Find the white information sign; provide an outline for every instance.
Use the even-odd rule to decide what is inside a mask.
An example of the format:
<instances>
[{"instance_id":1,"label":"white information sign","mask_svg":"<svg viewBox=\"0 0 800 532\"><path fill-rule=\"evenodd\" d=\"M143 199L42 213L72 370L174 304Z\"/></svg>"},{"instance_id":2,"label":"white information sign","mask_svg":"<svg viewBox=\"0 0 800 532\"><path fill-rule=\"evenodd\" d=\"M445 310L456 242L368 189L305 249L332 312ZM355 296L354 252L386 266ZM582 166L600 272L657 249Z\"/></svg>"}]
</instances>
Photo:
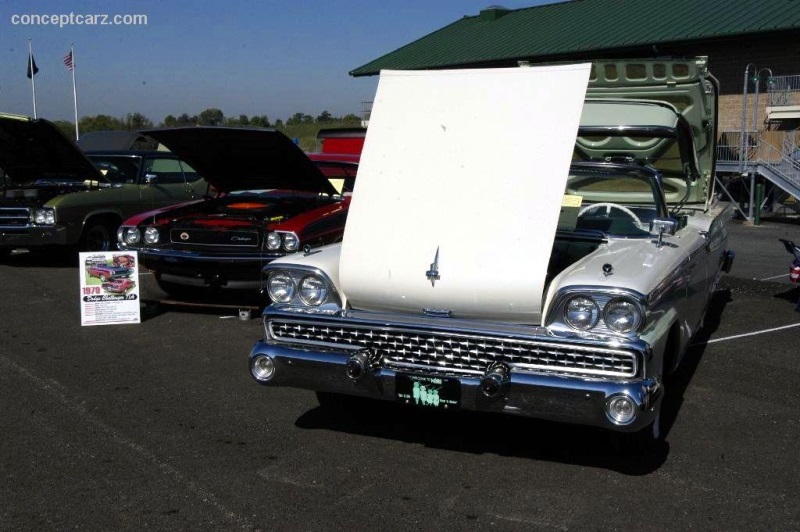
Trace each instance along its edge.
<instances>
[{"instance_id":1,"label":"white information sign","mask_svg":"<svg viewBox=\"0 0 800 532\"><path fill-rule=\"evenodd\" d=\"M139 273L137 252L83 252L79 254L80 299L81 311L81 326L116 324L140 323Z\"/></svg>"}]
</instances>

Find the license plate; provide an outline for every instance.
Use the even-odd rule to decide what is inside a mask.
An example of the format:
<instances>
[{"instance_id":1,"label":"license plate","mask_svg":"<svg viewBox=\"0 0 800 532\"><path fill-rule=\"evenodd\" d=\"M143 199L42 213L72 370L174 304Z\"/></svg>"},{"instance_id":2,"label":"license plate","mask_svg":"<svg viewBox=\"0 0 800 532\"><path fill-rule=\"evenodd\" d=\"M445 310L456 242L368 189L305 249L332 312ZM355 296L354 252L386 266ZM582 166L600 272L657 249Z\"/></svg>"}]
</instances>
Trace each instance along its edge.
<instances>
[{"instance_id":1,"label":"license plate","mask_svg":"<svg viewBox=\"0 0 800 532\"><path fill-rule=\"evenodd\" d=\"M457 409L460 405L460 384L459 379L405 374L396 374L395 381L396 400L409 405L438 409Z\"/></svg>"}]
</instances>

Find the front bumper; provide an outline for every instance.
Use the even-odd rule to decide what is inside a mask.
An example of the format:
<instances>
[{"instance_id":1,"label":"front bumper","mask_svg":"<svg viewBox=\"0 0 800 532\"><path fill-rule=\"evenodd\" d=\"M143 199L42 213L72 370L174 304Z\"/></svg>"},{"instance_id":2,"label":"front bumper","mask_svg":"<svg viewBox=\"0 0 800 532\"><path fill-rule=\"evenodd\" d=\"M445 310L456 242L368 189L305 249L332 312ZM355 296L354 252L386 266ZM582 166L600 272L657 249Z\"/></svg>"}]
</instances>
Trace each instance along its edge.
<instances>
[{"instance_id":1,"label":"front bumper","mask_svg":"<svg viewBox=\"0 0 800 532\"><path fill-rule=\"evenodd\" d=\"M526 369L512 363L504 364L507 372L497 387L497 393L487 394L486 377L496 365L488 365L486 371L469 373L421 367L399 368L378 357L367 361L364 350L334 349L324 346L283 344L261 340L254 345L249 357L251 373L261 384L272 386L287 386L391 401L408 402L408 395L398 397L398 374L404 382L409 374L426 378L444 378L458 382L459 409L499 413L577 424L596 426L624 432L636 431L648 426L659 412L663 392L659 378L639 376L623 379ZM634 418L623 423L615 422L609 413L609 402L620 395L629 398L635 412ZM361 357L363 372L354 377L352 369L354 357ZM268 357L271 374L266 375L258 369L263 357ZM336 328L333 320L330 328Z\"/></svg>"},{"instance_id":2,"label":"front bumper","mask_svg":"<svg viewBox=\"0 0 800 532\"><path fill-rule=\"evenodd\" d=\"M70 244L68 236L67 228L62 226L28 226L26 227L0 227L0 247L21 248L37 248L45 246L64 246Z\"/></svg>"},{"instance_id":3,"label":"front bumper","mask_svg":"<svg viewBox=\"0 0 800 532\"><path fill-rule=\"evenodd\" d=\"M253 253L249 254L234 254L136 248L122 248L138 251L141 263L154 272L164 281L187 286L206 288L237 289L261 289L261 268L282 254Z\"/></svg>"}]
</instances>

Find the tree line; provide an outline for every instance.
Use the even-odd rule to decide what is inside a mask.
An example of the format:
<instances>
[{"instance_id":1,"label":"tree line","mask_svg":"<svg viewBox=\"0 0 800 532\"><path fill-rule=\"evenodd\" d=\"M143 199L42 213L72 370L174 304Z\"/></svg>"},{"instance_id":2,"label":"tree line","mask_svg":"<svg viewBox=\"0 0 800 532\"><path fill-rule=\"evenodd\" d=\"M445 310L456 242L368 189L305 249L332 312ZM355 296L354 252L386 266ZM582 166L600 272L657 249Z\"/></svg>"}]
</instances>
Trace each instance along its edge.
<instances>
[{"instance_id":1,"label":"tree line","mask_svg":"<svg viewBox=\"0 0 800 532\"><path fill-rule=\"evenodd\" d=\"M315 117L304 113L296 113L284 121L280 119L271 122L266 114L249 116L242 114L235 116L225 116L222 110L215 108L208 108L195 115L184 113L178 116L170 114L157 124L139 112L127 113L124 117L115 117L102 114L91 116L84 116L79 119L78 127L81 134L93 131L135 131L157 127L225 126L232 127L271 127L281 131L291 138L295 138L303 149L310 151L314 149L317 130L324 128L347 127L359 127L362 121L356 114L348 114L341 117L334 117L329 111L324 111ZM72 121L60 120L53 123L69 138L74 138L75 126Z\"/></svg>"}]
</instances>

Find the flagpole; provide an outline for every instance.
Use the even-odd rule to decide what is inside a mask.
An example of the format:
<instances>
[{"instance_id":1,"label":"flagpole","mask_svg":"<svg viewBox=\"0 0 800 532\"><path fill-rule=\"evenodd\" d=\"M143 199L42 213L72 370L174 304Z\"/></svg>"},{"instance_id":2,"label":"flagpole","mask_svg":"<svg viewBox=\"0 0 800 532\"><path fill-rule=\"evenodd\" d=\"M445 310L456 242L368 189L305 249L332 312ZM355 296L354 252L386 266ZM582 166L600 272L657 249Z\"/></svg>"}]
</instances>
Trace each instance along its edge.
<instances>
[{"instance_id":1,"label":"flagpole","mask_svg":"<svg viewBox=\"0 0 800 532\"><path fill-rule=\"evenodd\" d=\"M76 90L75 69L74 44L72 42L70 52L72 60L72 66L71 70L72 74L73 96L74 106L75 132L76 138L76 143L79 139L78 115L77 104L77 94Z\"/></svg>"},{"instance_id":2,"label":"flagpole","mask_svg":"<svg viewBox=\"0 0 800 532\"><path fill-rule=\"evenodd\" d=\"M37 119L36 104L35 83L34 79L35 77L33 61L32 50L32 45L30 37L28 40L29 54L29 65L28 67L31 74L32 97L33 101L33 118Z\"/></svg>"}]
</instances>

